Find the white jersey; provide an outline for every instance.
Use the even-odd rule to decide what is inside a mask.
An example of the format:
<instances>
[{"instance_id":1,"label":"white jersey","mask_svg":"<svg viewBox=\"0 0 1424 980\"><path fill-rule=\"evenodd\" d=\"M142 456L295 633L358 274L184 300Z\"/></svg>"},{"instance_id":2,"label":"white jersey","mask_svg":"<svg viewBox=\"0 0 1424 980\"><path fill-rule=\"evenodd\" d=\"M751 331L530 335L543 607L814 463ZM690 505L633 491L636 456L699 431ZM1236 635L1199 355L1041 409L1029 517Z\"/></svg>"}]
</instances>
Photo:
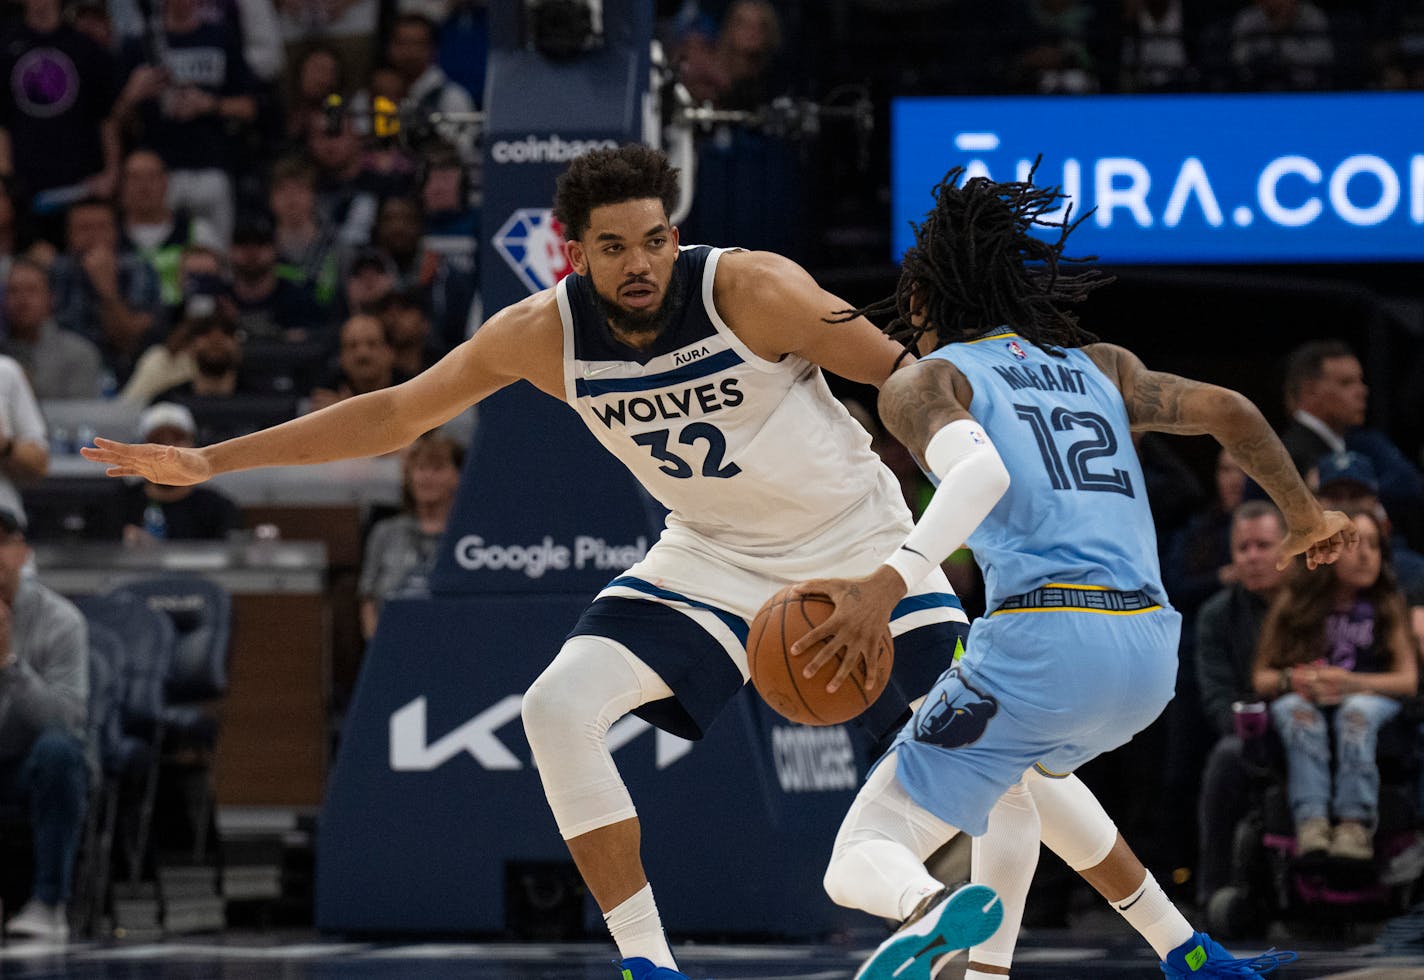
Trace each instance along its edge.
<instances>
[{"instance_id":1,"label":"white jersey","mask_svg":"<svg viewBox=\"0 0 1424 980\"><path fill-rule=\"evenodd\" d=\"M564 332L564 375L567 400L597 437L670 512L668 529L687 531L734 555L770 559L824 547L843 520L852 538L911 522L894 479L870 447L870 437L833 396L818 366L792 354L775 363L755 355L730 329L715 310L713 284L721 249L693 245L680 251L665 302L674 305L663 336L645 352L614 341L588 279L575 275L563 279L555 290Z\"/></svg>"}]
</instances>

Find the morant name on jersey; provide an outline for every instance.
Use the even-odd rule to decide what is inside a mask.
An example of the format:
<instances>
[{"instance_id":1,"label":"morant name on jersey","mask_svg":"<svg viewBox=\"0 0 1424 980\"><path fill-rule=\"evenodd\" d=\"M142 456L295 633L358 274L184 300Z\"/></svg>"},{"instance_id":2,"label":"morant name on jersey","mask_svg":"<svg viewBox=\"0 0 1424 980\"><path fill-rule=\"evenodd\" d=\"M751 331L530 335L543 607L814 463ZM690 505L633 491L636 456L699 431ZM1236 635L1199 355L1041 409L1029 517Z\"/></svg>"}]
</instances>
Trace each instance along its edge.
<instances>
[{"instance_id":1,"label":"morant name on jersey","mask_svg":"<svg viewBox=\"0 0 1424 980\"><path fill-rule=\"evenodd\" d=\"M1064 365L1055 365L1041 364L1036 368L1018 365L994 365L993 370L1015 391L1031 388L1042 391L1051 391L1082 395L1088 394L1084 380L1084 371Z\"/></svg>"}]
</instances>

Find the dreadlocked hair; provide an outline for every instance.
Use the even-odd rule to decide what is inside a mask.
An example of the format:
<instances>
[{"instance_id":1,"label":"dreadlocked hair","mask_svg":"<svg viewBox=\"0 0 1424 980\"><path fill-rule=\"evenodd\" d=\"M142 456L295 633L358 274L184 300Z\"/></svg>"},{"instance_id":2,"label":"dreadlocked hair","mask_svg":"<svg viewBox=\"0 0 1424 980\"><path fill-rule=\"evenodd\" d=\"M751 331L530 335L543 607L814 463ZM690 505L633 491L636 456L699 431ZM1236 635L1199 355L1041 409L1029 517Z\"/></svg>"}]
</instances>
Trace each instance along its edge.
<instances>
[{"instance_id":1,"label":"dreadlocked hair","mask_svg":"<svg viewBox=\"0 0 1424 980\"><path fill-rule=\"evenodd\" d=\"M1036 162L1026 181L999 183L977 176L960 185L964 167L954 167L934 189L935 205L922 224L914 225L915 243L904 255L900 280L894 294L860 309L837 312L837 323L864 316L874 319L892 317L882 330L912 352L927 329L938 329L938 346L979 335L990 329L1007 326L1050 353L1095 342L1098 338L1079 326L1077 316L1061 307L1078 302L1114 278L1094 269L1071 274L1060 271L1060 264L1090 262L1095 256L1073 259L1062 255L1067 237L1092 211L1072 221L1071 204L1060 222L1043 219L1065 197L1058 187L1035 187L1032 183ZM1031 233L1034 226L1058 228L1057 240L1046 240ZM922 314L919 327L912 324L912 313Z\"/></svg>"}]
</instances>

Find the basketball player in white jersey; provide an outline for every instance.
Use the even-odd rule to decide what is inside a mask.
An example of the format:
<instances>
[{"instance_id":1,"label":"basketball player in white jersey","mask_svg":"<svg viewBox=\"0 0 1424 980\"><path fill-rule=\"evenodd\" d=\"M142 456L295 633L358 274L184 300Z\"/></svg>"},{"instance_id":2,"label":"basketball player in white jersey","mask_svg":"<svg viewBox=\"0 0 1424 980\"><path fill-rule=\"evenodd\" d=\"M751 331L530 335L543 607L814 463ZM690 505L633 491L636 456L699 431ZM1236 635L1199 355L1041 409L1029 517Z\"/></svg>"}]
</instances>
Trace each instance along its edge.
<instances>
[{"instance_id":1,"label":"basketball player in white jersey","mask_svg":"<svg viewBox=\"0 0 1424 980\"><path fill-rule=\"evenodd\" d=\"M523 380L574 408L593 432L671 512L666 530L645 559L614 580L588 608L551 664L524 696L523 722L557 824L619 947L623 980L679 979L641 861L639 819L603 737L614 722L631 711L680 736L697 738L748 676L744 643L750 617L780 587L812 576L867 576L903 539L913 525L894 478L869 448L869 436L831 395L820 369L863 383L884 383L903 351L867 320L827 323L848 305L825 291L794 263L774 254L681 246L667 214L677 196L677 175L660 152L634 145L580 156L560 179L555 202L574 275L500 312L442 361L406 384L359 396L270 429L200 449L97 442L84 456L108 464L108 474L186 486L222 473L267 466L316 463L392 452L512 382ZM874 737L890 733L908 716L908 702L928 690L967 631L966 616L938 568L905 596L890 618L897 651L893 677L857 676L870 689L886 689L863 719ZM829 686L850 681L850 670L826 669Z\"/></svg>"}]
</instances>

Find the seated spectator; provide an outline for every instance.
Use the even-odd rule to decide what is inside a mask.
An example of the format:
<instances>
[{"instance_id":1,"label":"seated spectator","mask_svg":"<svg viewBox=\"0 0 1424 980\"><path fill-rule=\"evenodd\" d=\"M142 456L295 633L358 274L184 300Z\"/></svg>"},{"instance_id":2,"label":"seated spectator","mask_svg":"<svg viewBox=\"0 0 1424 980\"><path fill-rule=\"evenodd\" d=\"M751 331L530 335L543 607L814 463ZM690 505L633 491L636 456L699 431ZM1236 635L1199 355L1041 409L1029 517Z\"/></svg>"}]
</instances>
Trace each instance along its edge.
<instances>
[{"instance_id":1,"label":"seated spectator","mask_svg":"<svg viewBox=\"0 0 1424 980\"><path fill-rule=\"evenodd\" d=\"M423 247L428 251L448 259L464 272L475 273L475 252L480 233L480 209L472 203L471 174L452 146L436 144L425 152L418 185L419 199L424 214Z\"/></svg>"},{"instance_id":2,"label":"seated spectator","mask_svg":"<svg viewBox=\"0 0 1424 980\"><path fill-rule=\"evenodd\" d=\"M1126 0L1123 6L1123 37L1121 51L1121 88L1125 91L1157 92L1190 90L1199 80L1191 50L1191 39L1197 36L1197 28L1183 0Z\"/></svg>"},{"instance_id":3,"label":"seated spectator","mask_svg":"<svg viewBox=\"0 0 1424 980\"><path fill-rule=\"evenodd\" d=\"M392 261L396 274L396 290L417 290L428 306L435 334L445 346L451 346L463 339L475 288L474 276L464 264L446 258L425 248L423 236L423 217L418 203L414 198L392 197L382 202L372 244L383 251Z\"/></svg>"},{"instance_id":4,"label":"seated spectator","mask_svg":"<svg viewBox=\"0 0 1424 980\"><path fill-rule=\"evenodd\" d=\"M47 273L33 262L22 258L12 265L6 284L5 296L6 334L0 345L0 352L14 358L23 368L34 394L38 399L65 398L99 398L102 388L102 363L99 351L92 343L75 333L61 329L53 316L53 301Z\"/></svg>"},{"instance_id":5,"label":"seated spectator","mask_svg":"<svg viewBox=\"0 0 1424 980\"><path fill-rule=\"evenodd\" d=\"M311 409L316 410L352 396L378 390L402 383L410 378L394 368L394 351L385 326L378 317L366 315L355 315L341 325L337 364L311 392Z\"/></svg>"},{"instance_id":6,"label":"seated spectator","mask_svg":"<svg viewBox=\"0 0 1424 980\"><path fill-rule=\"evenodd\" d=\"M1298 855L1327 853L1336 858L1365 861L1373 858L1373 836L1378 813L1379 775L1375 752L1378 730L1401 710L1401 700L1417 693L1418 657L1410 631L1407 608L1388 560L1388 545L1373 514L1353 513L1360 541L1333 564L1309 571L1299 561L1292 566L1263 626L1254 675L1256 693L1270 700L1270 716L1286 747L1288 795L1296 830ZM1333 755L1336 763L1333 780L1330 764Z\"/></svg>"},{"instance_id":7,"label":"seated spectator","mask_svg":"<svg viewBox=\"0 0 1424 980\"><path fill-rule=\"evenodd\" d=\"M1383 504L1406 537L1418 546L1424 538L1424 477L1383 431L1365 426L1368 390L1360 361L1348 346L1338 341L1313 341L1296 348L1287 359L1285 382L1285 403L1292 420L1280 435L1298 470L1305 475L1327 454L1349 450L1367 457L1373 466Z\"/></svg>"},{"instance_id":8,"label":"seated spectator","mask_svg":"<svg viewBox=\"0 0 1424 980\"><path fill-rule=\"evenodd\" d=\"M47 191L67 191L82 185L97 198L113 195L119 167L117 130L112 116L116 97L114 60L109 52L62 20L62 0L25 0L23 21L7 34L0 49L0 131L0 172L13 181L19 211L37 218L40 227L31 229L57 245L62 211L57 201L46 202Z\"/></svg>"},{"instance_id":9,"label":"seated spectator","mask_svg":"<svg viewBox=\"0 0 1424 980\"><path fill-rule=\"evenodd\" d=\"M243 338L234 320L219 311L213 315L187 320L183 324L191 339L191 348L197 371L192 381L170 387L156 396L153 402L184 401L194 398L225 398L245 394L262 394L271 391L264 379L254 377L242 369L242 352Z\"/></svg>"},{"instance_id":10,"label":"seated spectator","mask_svg":"<svg viewBox=\"0 0 1424 980\"><path fill-rule=\"evenodd\" d=\"M1308 0L1256 0L1236 16L1231 29L1231 57L1240 85L1254 89L1308 90L1328 87L1335 54L1325 14Z\"/></svg>"},{"instance_id":11,"label":"seated spectator","mask_svg":"<svg viewBox=\"0 0 1424 980\"><path fill-rule=\"evenodd\" d=\"M287 47L287 64L301 64L305 54L314 47L330 52L341 68L343 80L364 78L370 71L376 52L375 40L380 18L381 5L379 0L353 0L336 5L327 0L284 0L278 6L283 41ZM346 95L346 87L343 83L341 90Z\"/></svg>"},{"instance_id":12,"label":"seated spectator","mask_svg":"<svg viewBox=\"0 0 1424 980\"><path fill-rule=\"evenodd\" d=\"M365 172L361 140L349 115L343 112L333 118L326 114L312 115L307 121L306 152L316 169L316 210L324 224L333 229L337 243L348 248L358 248L369 242L375 223L379 202L388 189Z\"/></svg>"},{"instance_id":13,"label":"seated spectator","mask_svg":"<svg viewBox=\"0 0 1424 980\"><path fill-rule=\"evenodd\" d=\"M0 800L28 806L33 841L34 875L30 901L5 926L10 935L64 942L68 937L67 905L84 822L89 782L88 748L85 743L88 693L88 632L84 618L74 605L23 571L31 555L17 514L0 509L0 664Z\"/></svg>"},{"instance_id":14,"label":"seated spectator","mask_svg":"<svg viewBox=\"0 0 1424 980\"><path fill-rule=\"evenodd\" d=\"M767 103L772 95L769 76L773 60L781 47L780 20L775 8L768 0L735 0L727 9L715 42L700 30L689 30L680 41L674 55L680 79L695 101L729 109L751 109Z\"/></svg>"},{"instance_id":15,"label":"seated spectator","mask_svg":"<svg viewBox=\"0 0 1424 980\"><path fill-rule=\"evenodd\" d=\"M230 240L234 220L233 187L229 169L239 150L234 131L256 120L258 83L246 61L235 8L214 6L209 17L197 0L168 0L162 6L162 22L158 30L157 63L150 63L153 45L137 39L127 42L121 54L121 73L126 79L115 110L121 117L142 127L142 144L155 150L170 167L170 203L181 205L192 215L208 220L221 243Z\"/></svg>"},{"instance_id":16,"label":"seated spectator","mask_svg":"<svg viewBox=\"0 0 1424 980\"><path fill-rule=\"evenodd\" d=\"M278 161L272 170L268 201L274 220L274 239L277 251L279 276L306 287L327 318L337 299L340 282L340 257L333 229L326 225L318 214L316 192L316 171L303 157L287 157Z\"/></svg>"},{"instance_id":17,"label":"seated spectator","mask_svg":"<svg viewBox=\"0 0 1424 980\"><path fill-rule=\"evenodd\" d=\"M1247 480L1244 471L1227 450L1220 449L1215 469L1215 492L1208 506L1190 517L1184 526L1172 536L1163 568L1164 584L1175 608L1186 617L1194 616L1201 604L1218 591L1233 584L1237 570L1231 554L1230 535L1235 513L1243 501Z\"/></svg>"},{"instance_id":18,"label":"seated spectator","mask_svg":"<svg viewBox=\"0 0 1424 980\"><path fill-rule=\"evenodd\" d=\"M119 204L122 217L122 232L127 246L146 261L158 277L163 303L176 306L181 297L181 284L178 274L179 259L185 246L197 244L219 247L220 243L216 232L208 221L190 216L182 207L176 210L168 205L169 175L163 160L151 150L135 150L125 159L120 185Z\"/></svg>"},{"instance_id":19,"label":"seated spectator","mask_svg":"<svg viewBox=\"0 0 1424 980\"><path fill-rule=\"evenodd\" d=\"M1076 94L1098 91L1099 86L1096 63L1092 50L1095 16L1094 7L1082 0L1027 0L1031 45L1020 55L1019 64L1027 85L1037 92Z\"/></svg>"},{"instance_id":20,"label":"seated spectator","mask_svg":"<svg viewBox=\"0 0 1424 980\"><path fill-rule=\"evenodd\" d=\"M224 540L230 532L243 526L242 515L235 503L225 495L207 486L168 486L143 481L125 486L125 524L122 537L127 545L151 544L157 540ZM188 448L194 447L197 428L193 413L186 407L172 402L158 402L146 409L139 418L138 435L140 442Z\"/></svg>"},{"instance_id":21,"label":"seated spectator","mask_svg":"<svg viewBox=\"0 0 1424 980\"><path fill-rule=\"evenodd\" d=\"M0 355L0 509L19 515L23 522L25 512L17 484L35 482L43 478L49 470L49 451L44 420L21 365L12 357Z\"/></svg>"},{"instance_id":22,"label":"seated spectator","mask_svg":"<svg viewBox=\"0 0 1424 980\"><path fill-rule=\"evenodd\" d=\"M397 274L391 259L381 249L367 248L357 253L346 274L343 291L343 305L350 314L378 315L390 295L396 290Z\"/></svg>"},{"instance_id":23,"label":"seated spectator","mask_svg":"<svg viewBox=\"0 0 1424 980\"><path fill-rule=\"evenodd\" d=\"M1246 479L1244 471L1225 450L1218 452L1214 492L1206 506L1197 510L1168 540L1162 580L1173 605L1184 618L1178 645L1176 696L1165 710L1157 726L1165 739L1161 749L1161 800L1153 836L1158 858L1173 870L1173 881L1189 880L1198 862L1199 834L1195 810L1175 805L1175 801L1200 798L1203 767L1216 739L1204 716L1196 666L1195 616L1204 602L1233 581L1238 572L1232 555L1231 538L1234 512L1242 503Z\"/></svg>"},{"instance_id":24,"label":"seated spectator","mask_svg":"<svg viewBox=\"0 0 1424 980\"><path fill-rule=\"evenodd\" d=\"M289 142L299 143L305 140L311 118L322 115L328 96L345 94L346 88L343 67L339 56L332 48L318 44L307 49L293 71L294 86L287 98L285 132Z\"/></svg>"},{"instance_id":25,"label":"seated spectator","mask_svg":"<svg viewBox=\"0 0 1424 980\"><path fill-rule=\"evenodd\" d=\"M1235 828L1248 809L1250 774L1243 760L1243 741L1236 733L1234 703L1255 701L1254 676L1257 642L1267 613L1283 579L1276 567L1286 529L1280 512L1268 501L1247 501L1233 512L1230 529L1231 570L1222 589L1203 603L1195 618L1194 659L1201 708L1214 744L1203 771L1198 818L1197 902L1205 909L1213 894L1231 881Z\"/></svg>"},{"instance_id":26,"label":"seated spectator","mask_svg":"<svg viewBox=\"0 0 1424 980\"><path fill-rule=\"evenodd\" d=\"M395 19L386 50L387 63L399 75L404 95L398 102L403 110L415 114L417 118L427 118L435 112L445 115L471 113L475 108L475 101L463 86L449 78L437 62L439 30L434 22L418 14L404 13ZM472 163L476 154L474 139L477 130L470 125L443 123L437 127L434 136L456 147L463 162ZM417 153L426 147L415 145Z\"/></svg>"},{"instance_id":27,"label":"seated spectator","mask_svg":"<svg viewBox=\"0 0 1424 980\"><path fill-rule=\"evenodd\" d=\"M116 387L126 382L140 353L162 331L164 314L158 277L141 257L121 247L116 214L112 206L102 201L87 201L74 205L67 214L67 250L56 258L50 272L54 292L55 314L60 325L92 341L98 348Z\"/></svg>"},{"instance_id":28,"label":"seated spectator","mask_svg":"<svg viewBox=\"0 0 1424 980\"><path fill-rule=\"evenodd\" d=\"M437 344L432 334L429 315L419 295L410 291L398 291L389 296L381 310L381 319L392 347L394 370L405 377L413 377L434 364L445 352Z\"/></svg>"},{"instance_id":29,"label":"seated spectator","mask_svg":"<svg viewBox=\"0 0 1424 980\"><path fill-rule=\"evenodd\" d=\"M171 387L191 381L198 371L191 352L192 338L189 328L190 323L222 312L231 319L236 317L235 303L231 298L224 260L221 254L207 246L191 245L184 249L179 261L178 275L182 288L181 303L168 314L172 327L163 341L144 350L119 397L145 406L159 393Z\"/></svg>"},{"instance_id":30,"label":"seated spectator","mask_svg":"<svg viewBox=\"0 0 1424 980\"><path fill-rule=\"evenodd\" d=\"M1323 505L1332 509L1342 510L1363 509L1375 514L1390 544L1392 564L1403 591L1410 593L1424 587L1424 557L1409 547L1403 536L1395 530L1378 496L1378 482L1373 465L1368 458L1359 453L1345 452L1326 455L1307 476L1307 483L1314 488Z\"/></svg>"},{"instance_id":31,"label":"seated spectator","mask_svg":"<svg viewBox=\"0 0 1424 980\"><path fill-rule=\"evenodd\" d=\"M245 332L248 339L302 341L316 338L325 332L327 318L306 286L279 276L274 227L266 216L253 215L244 219L235 232L230 256L233 296L236 304L238 325Z\"/></svg>"},{"instance_id":32,"label":"seated spectator","mask_svg":"<svg viewBox=\"0 0 1424 980\"><path fill-rule=\"evenodd\" d=\"M366 545L359 586L361 631L367 641L374 635L382 603L401 592L423 591L425 579L433 567L439 543L445 531L457 494L465 456L463 445L437 430L421 436L406 450L403 461L403 512L381 520L372 527Z\"/></svg>"}]
</instances>

